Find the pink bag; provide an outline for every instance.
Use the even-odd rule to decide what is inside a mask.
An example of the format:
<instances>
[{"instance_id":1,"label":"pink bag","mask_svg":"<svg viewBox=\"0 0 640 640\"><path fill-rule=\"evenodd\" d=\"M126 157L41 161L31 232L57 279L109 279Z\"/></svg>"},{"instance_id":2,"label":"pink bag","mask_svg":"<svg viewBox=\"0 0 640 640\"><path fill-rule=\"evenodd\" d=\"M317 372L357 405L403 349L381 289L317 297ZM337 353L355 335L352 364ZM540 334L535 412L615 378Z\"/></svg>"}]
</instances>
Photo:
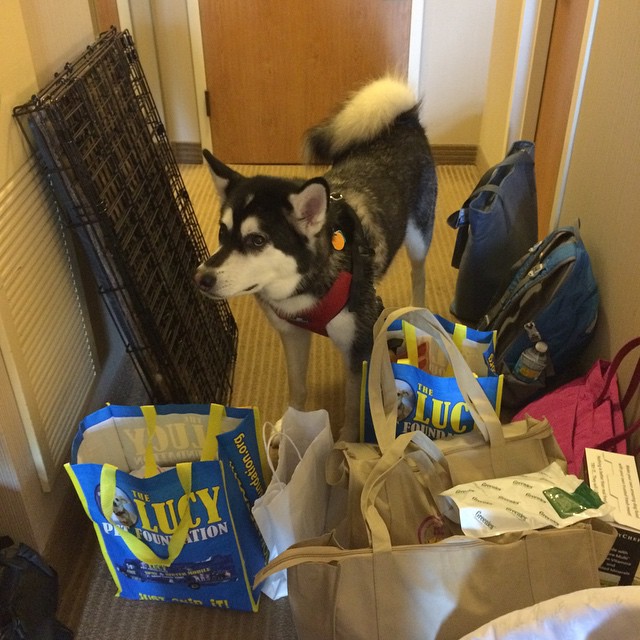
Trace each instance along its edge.
<instances>
[{"instance_id":1,"label":"pink bag","mask_svg":"<svg viewBox=\"0 0 640 640\"><path fill-rule=\"evenodd\" d=\"M568 383L530 403L513 417L514 421L523 419L526 414L538 419L547 418L553 428L555 436L567 460L568 473L581 476L584 448L594 448L627 454L627 436L640 428L640 421L625 429L624 411L640 384L640 356L621 402L617 372L623 360L631 351L640 346L640 337L628 341L618 352L612 361L598 360L586 375Z\"/></svg>"}]
</instances>

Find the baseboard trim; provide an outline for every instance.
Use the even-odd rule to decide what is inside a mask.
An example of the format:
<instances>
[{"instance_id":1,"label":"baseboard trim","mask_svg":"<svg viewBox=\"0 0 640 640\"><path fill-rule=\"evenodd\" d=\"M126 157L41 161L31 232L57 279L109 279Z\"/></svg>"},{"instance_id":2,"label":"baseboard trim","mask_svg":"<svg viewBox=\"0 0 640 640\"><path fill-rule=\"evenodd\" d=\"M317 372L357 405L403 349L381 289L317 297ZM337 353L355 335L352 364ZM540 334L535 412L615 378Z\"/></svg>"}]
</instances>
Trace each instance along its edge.
<instances>
[{"instance_id":1,"label":"baseboard trim","mask_svg":"<svg viewBox=\"0 0 640 640\"><path fill-rule=\"evenodd\" d=\"M478 150L476 164L480 174L484 174L492 165L490 165L487 159L483 148L479 146Z\"/></svg>"},{"instance_id":2,"label":"baseboard trim","mask_svg":"<svg viewBox=\"0 0 640 640\"><path fill-rule=\"evenodd\" d=\"M476 163L476 158L478 149L477 145L431 145L432 154L435 162L438 165L454 164L473 165Z\"/></svg>"},{"instance_id":3,"label":"baseboard trim","mask_svg":"<svg viewBox=\"0 0 640 640\"><path fill-rule=\"evenodd\" d=\"M199 143L187 142L171 142L171 146L177 164L202 164L203 160L202 153L202 149Z\"/></svg>"},{"instance_id":4,"label":"baseboard trim","mask_svg":"<svg viewBox=\"0 0 640 640\"><path fill-rule=\"evenodd\" d=\"M432 154L436 165L472 165L476 164L478 149L477 145L431 145ZM201 146L197 143L187 142L172 142L171 145L177 164L199 164L203 163Z\"/></svg>"}]
</instances>

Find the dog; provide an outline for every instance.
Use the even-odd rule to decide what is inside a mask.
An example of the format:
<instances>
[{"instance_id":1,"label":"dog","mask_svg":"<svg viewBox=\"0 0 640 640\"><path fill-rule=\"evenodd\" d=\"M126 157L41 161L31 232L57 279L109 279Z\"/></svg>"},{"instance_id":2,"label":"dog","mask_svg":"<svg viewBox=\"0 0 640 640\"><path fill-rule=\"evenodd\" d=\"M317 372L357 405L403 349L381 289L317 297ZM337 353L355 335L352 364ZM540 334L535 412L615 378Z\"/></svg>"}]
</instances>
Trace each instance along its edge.
<instances>
[{"instance_id":1,"label":"dog","mask_svg":"<svg viewBox=\"0 0 640 640\"><path fill-rule=\"evenodd\" d=\"M375 286L404 242L411 262L412 305L425 306L425 260L433 234L437 188L437 179L428 139L419 119L420 104L407 84L389 75L372 82L353 94L334 115L308 131L305 140L305 160L332 166L326 174L306 180L291 180L268 176L244 177L215 158L207 149L203 151L221 201L218 249L198 267L194 280L202 293L217 300L253 293L283 341L288 372L289 404L303 411L306 399L306 379L311 331L328 336L342 353L346 367L344 424L338 439L356 440L358 429L362 362L369 359L373 341L372 328L383 307Z\"/></svg>"}]
</instances>

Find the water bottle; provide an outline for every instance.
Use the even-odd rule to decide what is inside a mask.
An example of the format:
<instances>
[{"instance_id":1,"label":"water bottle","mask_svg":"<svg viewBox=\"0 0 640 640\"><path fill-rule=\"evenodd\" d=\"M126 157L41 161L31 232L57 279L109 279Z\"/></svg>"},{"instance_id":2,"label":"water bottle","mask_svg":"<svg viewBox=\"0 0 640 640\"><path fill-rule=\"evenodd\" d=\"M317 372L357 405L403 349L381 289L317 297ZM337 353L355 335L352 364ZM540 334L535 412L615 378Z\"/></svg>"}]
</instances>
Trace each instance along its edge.
<instances>
[{"instance_id":1,"label":"water bottle","mask_svg":"<svg viewBox=\"0 0 640 640\"><path fill-rule=\"evenodd\" d=\"M513 375L520 380L524 382L532 382L538 379L541 374L545 369L547 364L547 353L548 347L545 342L539 341L535 345L528 348L521 354L513 368Z\"/></svg>"}]
</instances>

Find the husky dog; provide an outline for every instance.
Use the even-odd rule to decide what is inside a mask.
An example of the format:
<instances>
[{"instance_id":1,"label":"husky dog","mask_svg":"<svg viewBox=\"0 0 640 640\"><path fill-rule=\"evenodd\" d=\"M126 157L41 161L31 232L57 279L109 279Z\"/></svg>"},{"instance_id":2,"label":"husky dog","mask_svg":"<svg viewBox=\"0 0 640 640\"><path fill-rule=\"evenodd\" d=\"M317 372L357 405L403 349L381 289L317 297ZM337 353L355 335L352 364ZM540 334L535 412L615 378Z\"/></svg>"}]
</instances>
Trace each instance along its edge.
<instances>
[{"instance_id":1,"label":"husky dog","mask_svg":"<svg viewBox=\"0 0 640 640\"><path fill-rule=\"evenodd\" d=\"M433 232L437 186L435 169L427 139L419 120L419 104L410 88L403 82L387 76L363 87L342 106L335 116L306 132L305 149L308 160L332 165L327 174L304 181L265 176L244 177L204 151L221 201L219 248L198 268L194 278L201 291L214 299L253 293L283 341L288 372L290 406L304 410L310 331L329 336L343 355L347 367L344 424L339 438L352 441L358 434L361 364L369 358L373 341L372 328L383 306L374 287L404 242L412 265L412 304L423 307L425 299L425 260Z\"/></svg>"}]
</instances>

